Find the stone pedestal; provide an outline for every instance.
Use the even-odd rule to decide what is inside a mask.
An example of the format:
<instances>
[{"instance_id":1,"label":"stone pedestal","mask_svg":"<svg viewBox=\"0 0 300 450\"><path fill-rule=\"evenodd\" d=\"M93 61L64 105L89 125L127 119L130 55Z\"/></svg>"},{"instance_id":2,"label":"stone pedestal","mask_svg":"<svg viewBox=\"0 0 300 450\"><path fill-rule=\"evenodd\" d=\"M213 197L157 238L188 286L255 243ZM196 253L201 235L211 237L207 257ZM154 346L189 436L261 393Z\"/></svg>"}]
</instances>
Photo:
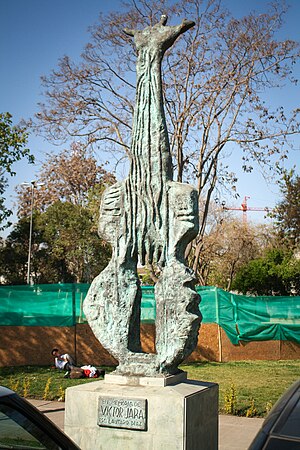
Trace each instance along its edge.
<instances>
[{"instance_id":1,"label":"stone pedestal","mask_svg":"<svg viewBox=\"0 0 300 450\"><path fill-rule=\"evenodd\" d=\"M66 389L65 431L77 444L83 450L205 450L218 450L218 384L195 381L185 379L185 373L178 377L156 378L140 377L122 377L115 375L108 375L104 381L98 381Z\"/></svg>"}]
</instances>

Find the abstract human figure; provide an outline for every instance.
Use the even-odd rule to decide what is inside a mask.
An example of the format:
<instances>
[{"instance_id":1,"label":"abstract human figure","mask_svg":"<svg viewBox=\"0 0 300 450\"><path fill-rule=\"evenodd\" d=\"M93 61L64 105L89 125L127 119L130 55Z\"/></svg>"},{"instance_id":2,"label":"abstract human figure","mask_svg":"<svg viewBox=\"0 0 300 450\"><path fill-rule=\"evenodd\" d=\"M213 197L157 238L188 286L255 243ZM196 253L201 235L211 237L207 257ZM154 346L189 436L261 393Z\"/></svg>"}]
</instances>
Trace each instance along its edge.
<instances>
[{"instance_id":1,"label":"abstract human figure","mask_svg":"<svg viewBox=\"0 0 300 450\"><path fill-rule=\"evenodd\" d=\"M173 181L172 162L163 104L161 72L161 61L166 50L172 46L178 36L194 26L194 22L184 20L179 26L166 26L167 16L162 16L160 22L143 30L124 30L126 34L133 37L138 53L136 98L130 155L130 168L128 177L122 182L107 188L103 194L100 212L99 234L112 245L112 258L109 264L93 282L84 303L84 312L94 333L101 343L119 362L117 373L131 375L157 376L177 373L179 364L192 352L196 345L201 318L198 306L199 297L194 288L195 278L191 270L184 264L184 253L187 245L198 233L198 192L189 185ZM155 288L156 308L156 354L142 353L140 342L140 315L141 291L137 270L137 261L155 263L161 268L161 276Z\"/></svg>"}]
</instances>

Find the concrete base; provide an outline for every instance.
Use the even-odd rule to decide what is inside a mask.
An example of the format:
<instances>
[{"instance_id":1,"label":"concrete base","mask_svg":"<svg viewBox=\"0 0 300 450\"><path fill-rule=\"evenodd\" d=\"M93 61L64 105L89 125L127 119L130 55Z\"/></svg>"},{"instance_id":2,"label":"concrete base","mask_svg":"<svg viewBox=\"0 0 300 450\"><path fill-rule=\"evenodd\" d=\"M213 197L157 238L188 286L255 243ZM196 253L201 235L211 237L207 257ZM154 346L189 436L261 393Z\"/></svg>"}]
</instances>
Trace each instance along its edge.
<instances>
[{"instance_id":1,"label":"concrete base","mask_svg":"<svg viewBox=\"0 0 300 450\"><path fill-rule=\"evenodd\" d=\"M135 450L139 449L148 450L218 450L218 384L187 380L163 386L158 386L154 383L148 384L139 378L139 384L134 386L134 380L127 380L129 384L116 384L117 380L97 381L83 385L68 388L66 392L65 431L77 444L83 450ZM135 416L136 420L128 423L128 416L133 417L133 408L129 411L128 407L112 406L108 408L102 405L129 405L137 404ZM103 412L115 415L113 421L103 425ZM140 425L140 429L133 428Z\"/></svg>"},{"instance_id":2,"label":"concrete base","mask_svg":"<svg viewBox=\"0 0 300 450\"><path fill-rule=\"evenodd\" d=\"M105 383L123 385L148 386L159 386L164 387L169 385L178 384L179 382L183 382L187 380L187 373L183 371L175 375L151 377L139 376L129 376L119 375L114 373L105 374L104 379Z\"/></svg>"}]
</instances>

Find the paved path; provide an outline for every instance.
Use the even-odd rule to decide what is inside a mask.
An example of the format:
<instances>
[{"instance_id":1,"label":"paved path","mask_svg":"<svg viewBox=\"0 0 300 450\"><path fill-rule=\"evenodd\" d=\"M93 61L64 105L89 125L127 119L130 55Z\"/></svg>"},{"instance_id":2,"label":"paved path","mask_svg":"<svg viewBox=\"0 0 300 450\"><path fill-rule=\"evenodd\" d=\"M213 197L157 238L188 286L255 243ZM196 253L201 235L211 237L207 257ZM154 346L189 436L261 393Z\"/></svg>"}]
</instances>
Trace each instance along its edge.
<instances>
[{"instance_id":1,"label":"paved path","mask_svg":"<svg viewBox=\"0 0 300 450\"><path fill-rule=\"evenodd\" d=\"M64 402L50 401L27 399L28 400L37 408L42 412L50 419L62 430L64 429L64 418L65 404Z\"/></svg>"},{"instance_id":2,"label":"paved path","mask_svg":"<svg viewBox=\"0 0 300 450\"><path fill-rule=\"evenodd\" d=\"M247 450L250 444L263 423L263 419L257 418L253 418L239 417L227 415L219 415L219 450Z\"/></svg>"},{"instance_id":3,"label":"paved path","mask_svg":"<svg viewBox=\"0 0 300 450\"><path fill-rule=\"evenodd\" d=\"M261 426L264 419L239 417L226 415L219 415L219 450L247 450L252 440ZM64 424L64 410L65 404L62 402L54 402L39 400L28 400L56 424L57 426L63 430Z\"/></svg>"}]
</instances>

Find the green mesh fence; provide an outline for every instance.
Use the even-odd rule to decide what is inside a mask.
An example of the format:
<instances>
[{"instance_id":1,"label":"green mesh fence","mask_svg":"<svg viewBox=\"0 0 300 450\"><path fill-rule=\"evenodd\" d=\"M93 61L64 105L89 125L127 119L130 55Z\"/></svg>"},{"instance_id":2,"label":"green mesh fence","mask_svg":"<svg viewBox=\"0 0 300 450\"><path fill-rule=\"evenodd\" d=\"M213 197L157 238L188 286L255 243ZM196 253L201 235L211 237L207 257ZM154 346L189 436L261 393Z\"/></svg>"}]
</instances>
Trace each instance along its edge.
<instances>
[{"instance_id":1,"label":"green mesh fence","mask_svg":"<svg viewBox=\"0 0 300 450\"><path fill-rule=\"evenodd\" d=\"M203 323L217 323L224 329L232 343L237 345L239 341L266 340L289 340L300 343L300 297L251 297L232 294L214 287L198 287L197 289L201 297L200 309L203 316ZM88 284L57 284L53 285L19 286L0 286L0 326L72 326L77 323L82 323L86 321L83 312L83 302L89 286ZM154 288L146 285L142 289L141 322L151 323L155 322L155 307Z\"/></svg>"},{"instance_id":2,"label":"green mesh fence","mask_svg":"<svg viewBox=\"0 0 300 450\"><path fill-rule=\"evenodd\" d=\"M72 326L77 323L84 323L86 320L83 311L83 302L89 288L89 284L46 284L31 286L24 285L16 286L0 286L0 326ZM143 290L142 308L141 318L143 322L155 322L155 302L153 288L146 286Z\"/></svg>"},{"instance_id":3,"label":"green mesh fence","mask_svg":"<svg viewBox=\"0 0 300 450\"><path fill-rule=\"evenodd\" d=\"M238 344L239 341L266 340L288 340L300 343L300 297L261 296L253 297L233 294L214 287L198 287L198 291L201 297L200 307L203 317L203 323L217 323L224 329L230 340L234 344Z\"/></svg>"},{"instance_id":4,"label":"green mesh fence","mask_svg":"<svg viewBox=\"0 0 300 450\"><path fill-rule=\"evenodd\" d=\"M83 301L89 287L89 284L48 284L50 285L20 286L0 286L0 325L23 326L72 326L77 322L83 320L83 314L82 307Z\"/></svg>"}]
</instances>

